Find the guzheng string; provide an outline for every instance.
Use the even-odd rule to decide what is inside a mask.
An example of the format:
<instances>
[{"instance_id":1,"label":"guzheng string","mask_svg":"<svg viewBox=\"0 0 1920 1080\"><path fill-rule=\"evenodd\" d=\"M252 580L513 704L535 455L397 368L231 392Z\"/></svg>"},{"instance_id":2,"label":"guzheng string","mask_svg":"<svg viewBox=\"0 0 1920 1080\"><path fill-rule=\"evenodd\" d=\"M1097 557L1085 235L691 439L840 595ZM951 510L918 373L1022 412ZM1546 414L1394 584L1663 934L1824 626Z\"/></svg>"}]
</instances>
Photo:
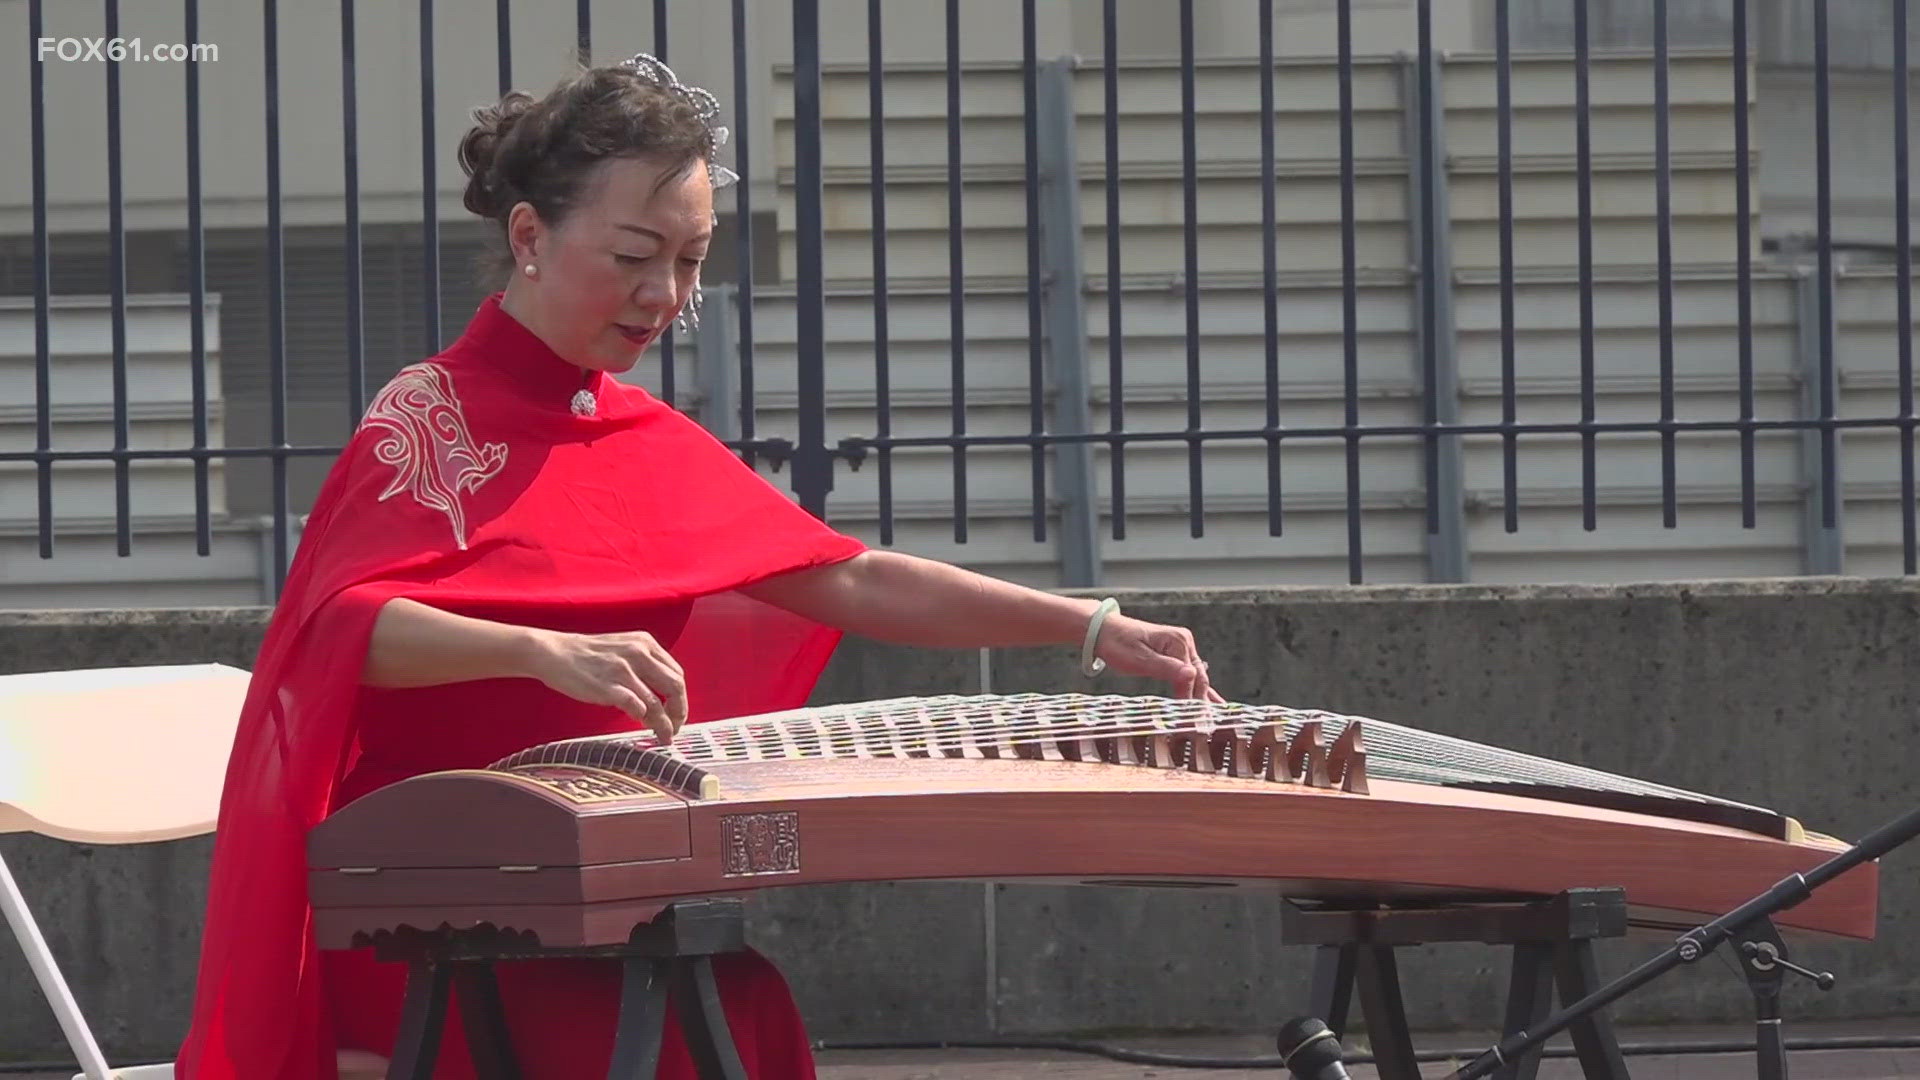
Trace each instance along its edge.
<instances>
[{"instance_id":1,"label":"guzheng string","mask_svg":"<svg viewBox=\"0 0 1920 1080\"><path fill-rule=\"evenodd\" d=\"M1720 805L1771 817L1769 810L1378 720L1317 710L1120 695L1014 694L916 697L803 709L707 723L682 730L670 746L660 747L651 732L571 740L542 747L537 760L551 764L581 764L611 743L664 754L691 765L760 760L798 760L823 757L983 756L983 747L1010 758L1023 746L1073 744L1085 760L1099 760L1098 741L1129 737L1239 731L1249 735L1274 724L1291 740L1307 723L1318 722L1330 746L1350 723L1361 722L1368 773L1374 778L1446 786L1533 785Z\"/></svg>"}]
</instances>

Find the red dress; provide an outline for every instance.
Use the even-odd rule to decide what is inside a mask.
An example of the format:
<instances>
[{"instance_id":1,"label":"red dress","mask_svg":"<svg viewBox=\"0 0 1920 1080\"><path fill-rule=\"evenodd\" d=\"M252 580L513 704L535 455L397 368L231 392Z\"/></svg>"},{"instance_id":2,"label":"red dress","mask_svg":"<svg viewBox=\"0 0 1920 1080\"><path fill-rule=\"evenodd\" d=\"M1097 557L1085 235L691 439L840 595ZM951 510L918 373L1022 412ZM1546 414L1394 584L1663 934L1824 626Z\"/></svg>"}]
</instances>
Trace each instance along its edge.
<instances>
[{"instance_id":1,"label":"red dress","mask_svg":"<svg viewBox=\"0 0 1920 1080\"><path fill-rule=\"evenodd\" d=\"M578 632L648 630L686 669L692 722L803 705L839 638L837 631L753 601L736 590L766 577L849 558L865 548L807 515L693 423L640 390L596 374L584 381L598 399L593 416L575 416L567 407L583 376L502 309L497 295L484 302L464 335L436 358L401 372L379 395L321 491L255 668L223 791L193 1022L176 1069L183 1080L333 1080L336 1049L390 1050L397 1030L404 970L360 952L319 952L312 939L304 883L304 834L326 813L375 788L421 772L483 765L538 742L635 728L620 710L581 704L528 679L493 679L414 689L378 690L358 685L373 620L386 600L403 596L462 614ZM610 963L545 961L498 966L509 1032L527 1080L577 1080L607 1073L619 996L619 969ZM749 952L717 964L728 1021L750 1075L765 1080L804 1080L814 1073L804 1029L783 978L764 958ZM473 1076L455 1005L442 1037L436 1078ZM669 1024L659 1080L692 1080L693 1070L676 1026Z\"/></svg>"}]
</instances>

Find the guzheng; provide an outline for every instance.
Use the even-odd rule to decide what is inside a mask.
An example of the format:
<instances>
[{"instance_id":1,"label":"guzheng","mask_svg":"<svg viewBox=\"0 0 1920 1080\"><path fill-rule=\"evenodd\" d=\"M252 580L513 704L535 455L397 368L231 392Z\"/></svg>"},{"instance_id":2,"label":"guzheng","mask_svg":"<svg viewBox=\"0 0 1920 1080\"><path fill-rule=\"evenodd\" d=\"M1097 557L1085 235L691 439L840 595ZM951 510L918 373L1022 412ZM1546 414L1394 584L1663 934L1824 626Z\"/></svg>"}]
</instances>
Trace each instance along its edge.
<instances>
[{"instance_id":1,"label":"guzheng","mask_svg":"<svg viewBox=\"0 0 1920 1080\"><path fill-rule=\"evenodd\" d=\"M1687 927L1731 909L1792 873L1810 870L1846 847L1780 813L1375 720L1316 711L1126 696L987 695L905 698L756 716L692 726L663 748L649 732L577 739L535 746L486 768L419 775L363 796L322 821L309 835L310 895L322 948L353 948L398 932L485 927L533 937L549 948L613 944L675 900L815 883L982 880L1272 890L1302 902L1442 902L1549 896L1570 888L1622 887L1638 926ZM1782 928L1867 939L1876 929L1877 865L1855 867L1775 919Z\"/></svg>"}]
</instances>

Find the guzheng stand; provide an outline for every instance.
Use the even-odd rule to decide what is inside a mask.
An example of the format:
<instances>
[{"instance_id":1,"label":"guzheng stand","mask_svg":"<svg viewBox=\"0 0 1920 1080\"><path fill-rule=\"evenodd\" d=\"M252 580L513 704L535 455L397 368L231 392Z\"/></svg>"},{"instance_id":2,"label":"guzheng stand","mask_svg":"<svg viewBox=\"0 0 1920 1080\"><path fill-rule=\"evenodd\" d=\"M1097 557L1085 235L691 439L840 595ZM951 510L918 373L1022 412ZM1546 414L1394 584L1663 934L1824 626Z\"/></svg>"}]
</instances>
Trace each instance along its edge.
<instances>
[{"instance_id":1,"label":"guzheng stand","mask_svg":"<svg viewBox=\"0 0 1920 1080\"><path fill-rule=\"evenodd\" d=\"M513 1055L492 965L495 961L570 958L620 959L624 966L621 1002L609 1080L652 1080L657 1069L669 1000L675 1001L686 1042L701 1080L748 1080L723 1011L712 966L712 957L745 948L743 903L736 899L705 899L672 904L651 921L635 926L626 944L583 948L546 948L518 936L491 931L447 931L386 937L375 945L379 959L406 961L410 969L400 1029L387 1080L430 1080L451 993L457 993L469 1047L480 1080L518 1080L521 1074Z\"/></svg>"},{"instance_id":2,"label":"guzheng stand","mask_svg":"<svg viewBox=\"0 0 1920 1080\"><path fill-rule=\"evenodd\" d=\"M1418 908L1303 907L1290 901L1283 910L1282 931L1286 943L1317 945L1308 1012L1322 1020L1338 1039L1346 1033L1349 1004L1357 988L1380 1080L1421 1080L1399 984L1395 948L1434 943L1475 942L1513 947L1505 1033L1526 1031L1549 1015L1556 985L1563 1003L1588 997L1598 984L1592 944L1598 938L1623 936L1627 927L1625 895L1621 889L1570 890L1543 901ZM1568 1025L1587 1080L1627 1080L1628 1074L1611 1022L1597 1010ZM1536 1047L1500 1073L1501 1080L1533 1080L1540 1054Z\"/></svg>"}]
</instances>

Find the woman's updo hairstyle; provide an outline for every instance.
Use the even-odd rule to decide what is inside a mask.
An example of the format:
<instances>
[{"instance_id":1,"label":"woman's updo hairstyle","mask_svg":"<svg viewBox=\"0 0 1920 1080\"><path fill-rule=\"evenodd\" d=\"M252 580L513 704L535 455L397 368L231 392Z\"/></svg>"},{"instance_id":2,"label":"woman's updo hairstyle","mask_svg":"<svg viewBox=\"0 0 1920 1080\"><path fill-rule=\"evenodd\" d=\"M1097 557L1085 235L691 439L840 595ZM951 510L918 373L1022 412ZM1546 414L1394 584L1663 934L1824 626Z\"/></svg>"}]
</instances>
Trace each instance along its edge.
<instances>
[{"instance_id":1,"label":"woman's updo hairstyle","mask_svg":"<svg viewBox=\"0 0 1920 1080\"><path fill-rule=\"evenodd\" d=\"M712 126L718 105L706 91L681 86L667 67L643 55L621 64L580 68L538 100L523 91L511 91L494 104L473 110L474 124L459 144L459 163L469 179L464 195L465 208L494 224L501 247L489 268L495 272L512 270L512 248L505 242L508 215L519 202L529 202L547 224L557 227L580 202L603 162L623 158L643 158L664 166L662 182L679 178L696 165L708 165L718 174L726 171L710 164L726 129Z\"/></svg>"}]
</instances>

